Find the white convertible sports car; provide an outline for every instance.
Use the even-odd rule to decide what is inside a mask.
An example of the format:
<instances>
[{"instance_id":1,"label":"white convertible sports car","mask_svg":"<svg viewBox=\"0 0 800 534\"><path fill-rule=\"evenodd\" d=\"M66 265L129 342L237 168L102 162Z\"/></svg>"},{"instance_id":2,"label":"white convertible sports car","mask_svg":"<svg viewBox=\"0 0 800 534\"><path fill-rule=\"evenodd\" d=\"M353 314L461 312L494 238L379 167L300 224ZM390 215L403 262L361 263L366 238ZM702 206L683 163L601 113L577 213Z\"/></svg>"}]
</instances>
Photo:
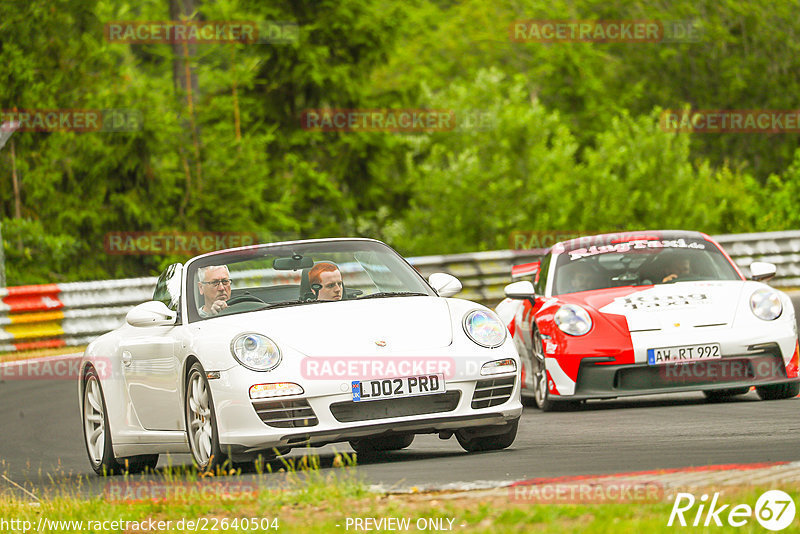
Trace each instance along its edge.
<instances>
[{"instance_id":1,"label":"white convertible sports car","mask_svg":"<svg viewBox=\"0 0 800 534\"><path fill-rule=\"evenodd\" d=\"M227 461L247 461L260 454L285 453L293 447L317 446L348 441L357 452L397 450L409 446L417 433L437 433L442 440L454 436L467 451L503 449L514 441L521 412L518 353L499 318L490 309L466 300L449 298L461 289L460 281L442 272L430 276L428 282L389 246L371 239L325 239L252 246L209 253L167 268L158 280L153 299L130 310L124 325L90 343L83 357L78 390L86 446L91 466L99 474L154 468L161 453L190 453L199 469L207 471Z\"/></svg>"},{"instance_id":2,"label":"white convertible sports car","mask_svg":"<svg viewBox=\"0 0 800 534\"><path fill-rule=\"evenodd\" d=\"M514 267L518 276L535 276L535 286L527 279L506 286L507 298L496 308L516 341L522 362L522 400L545 411L584 400L683 391L703 391L708 398L717 400L747 393L752 385L763 400L795 397L800 391L800 348L793 306L789 296L761 282L777 274L775 264L752 262L748 281L724 250L705 233L678 231L651 231L583 237L554 245L539 262Z\"/></svg>"}]
</instances>

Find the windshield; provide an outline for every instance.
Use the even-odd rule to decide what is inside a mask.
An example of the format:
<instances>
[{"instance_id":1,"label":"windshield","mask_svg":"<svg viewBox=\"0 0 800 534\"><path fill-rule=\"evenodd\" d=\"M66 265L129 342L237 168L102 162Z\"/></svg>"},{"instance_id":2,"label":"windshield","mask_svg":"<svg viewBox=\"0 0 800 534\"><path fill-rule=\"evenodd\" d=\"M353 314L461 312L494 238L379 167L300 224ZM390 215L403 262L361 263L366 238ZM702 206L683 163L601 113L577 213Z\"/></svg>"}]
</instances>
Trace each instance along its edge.
<instances>
[{"instance_id":1,"label":"windshield","mask_svg":"<svg viewBox=\"0 0 800 534\"><path fill-rule=\"evenodd\" d=\"M215 317L277 307L324 304L338 301L421 295L436 296L418 273L390 248L382 243L367 241L347 240L258 247L209 256L190 264L187 275L190 322Z\"/></svg>"},{"instance_id":2,"label":"windshield","mask_svg":"<svg viewBox=\"0 0 800 534\"><path fill-rule=\"evenodd\" d=\"M636 286L706 280L742 280L736 270L714 244L703 239L644 239L571 250L559 254L554 274L553 295L624 286Z\"/></svg>"}]
</instances>

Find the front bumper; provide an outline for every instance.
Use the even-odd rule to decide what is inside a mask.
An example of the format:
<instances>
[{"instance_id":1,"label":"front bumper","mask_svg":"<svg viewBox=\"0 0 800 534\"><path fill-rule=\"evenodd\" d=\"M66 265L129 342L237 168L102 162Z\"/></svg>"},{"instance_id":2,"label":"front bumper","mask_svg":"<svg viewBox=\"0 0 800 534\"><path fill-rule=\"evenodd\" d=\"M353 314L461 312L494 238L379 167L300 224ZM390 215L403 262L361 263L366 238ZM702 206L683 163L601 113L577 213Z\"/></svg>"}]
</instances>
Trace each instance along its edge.
<instances>
[{"instance_id":1,"label":"front bumper","mask_svg":"<svg viewBox=\"0 0 800 534\"><path fill-rule=\"evenodd\" d=\"M720 359L651 366L645 363L622 365L608 365L609 358L584 358L581 363L575 387L575 394L561 397L553 396L553 400L577 400L665 393L697 391L798 382L800 378L787 376L784 358L777 343L769 343L745 354L728 355Z\"/></svg>"},{"instance_id":2,"label":"front bumper","mask_svg":"<svg viewBox=\"0 0 800 534\"><path fill-rule=\"evenodd\" d=\"M249 386L255 383L250 373L242 368L236 368L222 373L221 378L210 382L216 408L220 445L236 457L274 448L321 445L366 437L397 433L434 433L474 427L495 427L502 432L504 424L521 417L519 372L467 380L447 381L447 393L394 399L353 402L350 384L338 381L317 381L312 384L303 384L306 394L253 401L248 396Z\"/></svg>"}]
</instances>

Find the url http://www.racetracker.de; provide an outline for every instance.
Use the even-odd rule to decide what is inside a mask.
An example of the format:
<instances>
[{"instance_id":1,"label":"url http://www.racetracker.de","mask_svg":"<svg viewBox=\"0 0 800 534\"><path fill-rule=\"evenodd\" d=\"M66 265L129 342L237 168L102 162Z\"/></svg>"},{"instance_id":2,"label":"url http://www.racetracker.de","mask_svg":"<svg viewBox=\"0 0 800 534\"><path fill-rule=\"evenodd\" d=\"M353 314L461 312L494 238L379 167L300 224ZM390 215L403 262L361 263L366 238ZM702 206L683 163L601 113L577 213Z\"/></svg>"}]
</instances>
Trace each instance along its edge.
<instances>
[{"instance_id":1,"label":"url http://www.racetracker.de","mask_svg":"<svg viewBox=\"0 0 800 534\"><path fill-rule=\"evenodd\" d=\"M35 532L83 532L90 531L157 532L174 530L199 532L210 531L243 530L260 531L279 530L279 518L269 517L256 518L252 517L231 518L203 517L192 519L166 520L159 520L148 518L137 521L120 519L114 520L55 520L45 517L41 517L36 521L0 518L0 532L30 532L35 528Z\"/></svg>"}]
</instances>

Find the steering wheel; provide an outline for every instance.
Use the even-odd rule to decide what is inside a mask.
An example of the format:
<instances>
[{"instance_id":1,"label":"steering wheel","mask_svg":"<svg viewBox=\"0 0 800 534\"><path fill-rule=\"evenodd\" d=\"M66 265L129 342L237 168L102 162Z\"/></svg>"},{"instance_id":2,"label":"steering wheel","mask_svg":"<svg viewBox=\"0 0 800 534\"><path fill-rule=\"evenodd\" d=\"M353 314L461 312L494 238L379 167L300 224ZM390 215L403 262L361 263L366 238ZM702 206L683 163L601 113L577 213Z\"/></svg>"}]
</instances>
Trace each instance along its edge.
<instances>
[{"instance_id":1,"label":"steering wheel","mask_svg":"<svg viewBox=\"0 0 800 534\"><path fill-rule=\"evenodd\" d=\"M228 306L230 306L246 302L255 302L263 304L267 304L263 300L253 295L249 294L245 294L233 298L227 301Z\"/></svg>"}]
</instances>

